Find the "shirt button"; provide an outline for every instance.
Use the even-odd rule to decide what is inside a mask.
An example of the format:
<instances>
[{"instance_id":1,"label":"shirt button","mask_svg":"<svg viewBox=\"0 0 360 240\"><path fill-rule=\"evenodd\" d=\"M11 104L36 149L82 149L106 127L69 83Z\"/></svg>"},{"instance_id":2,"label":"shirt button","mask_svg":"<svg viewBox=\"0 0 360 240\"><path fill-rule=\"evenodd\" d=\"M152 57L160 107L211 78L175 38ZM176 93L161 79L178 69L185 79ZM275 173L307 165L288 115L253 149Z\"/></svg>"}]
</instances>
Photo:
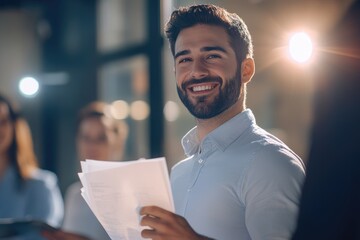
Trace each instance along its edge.
<instances>
[{"instance_id":1,"label":"shirt button","mask_svg":"<svg viewBox=\"0 0 360 240\"><path fill-rule=\"evenodd\" d=\"M187 188L187 192L190 192L191 191L190 187L188 190Z\"/></svg>"},{"instance_id":2,"label":"shirt button","mask_svg":"<svg viewBox=\"0 0 360 240\"><path fill-rule=\"evenodd\" d=\"M199 164L203 163L203 159L199 159L198 162Z\"/></svg>"}]
</instances>

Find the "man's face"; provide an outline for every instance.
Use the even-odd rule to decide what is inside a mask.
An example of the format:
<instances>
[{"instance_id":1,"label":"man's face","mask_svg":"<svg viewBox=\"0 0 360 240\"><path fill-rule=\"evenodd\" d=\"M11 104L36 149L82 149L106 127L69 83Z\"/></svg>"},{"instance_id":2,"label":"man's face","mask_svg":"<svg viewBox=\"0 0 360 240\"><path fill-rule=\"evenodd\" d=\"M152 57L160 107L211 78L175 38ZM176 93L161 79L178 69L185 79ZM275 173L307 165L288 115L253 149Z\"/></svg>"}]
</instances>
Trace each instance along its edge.
<instances>
[{"instance_id":1,"label":"man's face","mask_svg":"<svg viewBox=\"0 0 360 240\"><path fill-rule=\"evenodd\" d=\"M175 46L175 72L177 83L177 90L180 98L191 114L200 119L208 119L218 115L237 102L239 98L241 85L241 80L240 65L237 64L235 52L230 44L230 40L227 33L222 27L211 25L199 24L192 27L184 29L179 34Z\"/></svg>"}]
</instances>

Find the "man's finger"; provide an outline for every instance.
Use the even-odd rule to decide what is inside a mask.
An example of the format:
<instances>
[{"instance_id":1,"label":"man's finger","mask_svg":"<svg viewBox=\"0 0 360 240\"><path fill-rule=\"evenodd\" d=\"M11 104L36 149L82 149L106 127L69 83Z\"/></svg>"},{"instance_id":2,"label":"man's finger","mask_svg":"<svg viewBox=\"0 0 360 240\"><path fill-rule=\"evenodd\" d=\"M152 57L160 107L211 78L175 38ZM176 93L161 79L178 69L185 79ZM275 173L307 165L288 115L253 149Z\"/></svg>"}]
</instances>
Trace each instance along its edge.
<instances>
[{"instance_id":1,"label":"man's finger","mask_svg":"<svg viewBox=\"0 0 360 240\"><path fill-rule=\"evenodd\" d=\"M156 231L151 229L145 229L141 231L141 236L144 238L154 238L156 235Z\"/></svg>"},{"instance_id":2,"label":"man's finger","mask_svg":"<svg viewBox=\"0 0 360 240\"><path fill-rule=\"evenodd\" d=\"M155 206L146 206L141 208L140 213L142 215L149 215L160 218L167 219L172 213L162 208Z\"/></svg>"}]
</instances>

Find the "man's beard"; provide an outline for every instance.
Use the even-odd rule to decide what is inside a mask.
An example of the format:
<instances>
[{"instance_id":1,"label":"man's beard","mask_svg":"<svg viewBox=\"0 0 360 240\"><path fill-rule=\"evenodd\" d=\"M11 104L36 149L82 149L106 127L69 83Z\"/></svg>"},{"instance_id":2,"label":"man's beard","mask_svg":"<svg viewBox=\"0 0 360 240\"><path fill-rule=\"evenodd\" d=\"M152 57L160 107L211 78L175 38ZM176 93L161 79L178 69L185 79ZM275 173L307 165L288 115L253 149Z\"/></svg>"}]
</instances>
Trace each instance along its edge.
<instances>
[{"instance_id":1,"label":"man's beard","mask_svg":"<svg viewBox=\"0 0 360 240\"><path fill-rule=\"evenodd\" d=\"M216 116L220 114L236 103L239 98L240 94L241 84L241 73L239 68L234 76L226 81L222 81L221 77L207 77L200 79L192 79L182 84L181 87L177 86L177 90L179 97L185 106L191 114L195 117L199 119L208 119ZM191 102L187 93L186 89L190 84L203 83L208 82L219 82L219 90L218 95L214 98L212 102L207 102L209 97L210 96L204 96L196 97L195 103Z\"/></svg>"}]
</instances>

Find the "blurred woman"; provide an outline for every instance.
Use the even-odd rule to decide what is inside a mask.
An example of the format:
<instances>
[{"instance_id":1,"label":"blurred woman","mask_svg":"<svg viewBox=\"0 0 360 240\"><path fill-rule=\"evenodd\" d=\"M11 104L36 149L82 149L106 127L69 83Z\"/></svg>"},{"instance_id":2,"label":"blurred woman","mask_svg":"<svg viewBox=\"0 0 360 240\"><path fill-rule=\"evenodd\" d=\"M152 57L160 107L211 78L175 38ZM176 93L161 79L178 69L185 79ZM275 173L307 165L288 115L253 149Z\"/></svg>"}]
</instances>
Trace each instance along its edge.
<instances>
[{"instance_id":1,"label":"blurred woman","mask_svg":"<svg viewBox=\"0 0 360 240\"><path fill-rule=\"evenodd\" d=\"M110 113L110 105L103 102L96 101L89 104L80 111L77 124L77 134L76 138L78 158L82 160L88 159L110 161L121 160L127 136L128 130L127 125L122 121L116 120ZM79 181L72 184L68 189L66 193L65 204L65 219L63 225L62 231L50 232L45 232L44 236L52 240L71 239L75 240L86 239L99 239L103 240L110 239L106 232L97 219L81 195L81 183Z\"/></svg>"},{"instance_id":2,"label":"blurred woman","mask_svg":"<svg viewBox=\"0 0 360 240\"><path fill-rule=\"evenodd\" d=\"M49 171L39 169L36 157L33 148L33 144L30 129L25 119L21 118L10 103L4 96L0 95L0 218L7 218L20 219L29 218L43 221L55 227L59 227L63 219L63 202L60 191L57 184L57 178L55 174Z\"/></svg>"}]
</instances>

